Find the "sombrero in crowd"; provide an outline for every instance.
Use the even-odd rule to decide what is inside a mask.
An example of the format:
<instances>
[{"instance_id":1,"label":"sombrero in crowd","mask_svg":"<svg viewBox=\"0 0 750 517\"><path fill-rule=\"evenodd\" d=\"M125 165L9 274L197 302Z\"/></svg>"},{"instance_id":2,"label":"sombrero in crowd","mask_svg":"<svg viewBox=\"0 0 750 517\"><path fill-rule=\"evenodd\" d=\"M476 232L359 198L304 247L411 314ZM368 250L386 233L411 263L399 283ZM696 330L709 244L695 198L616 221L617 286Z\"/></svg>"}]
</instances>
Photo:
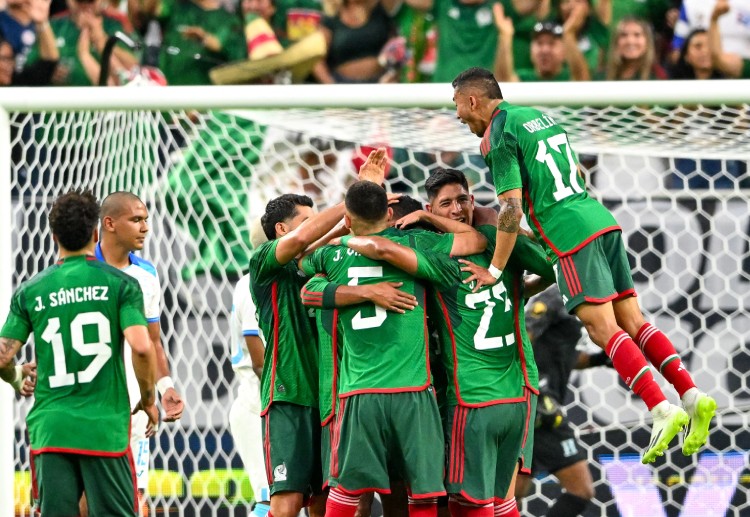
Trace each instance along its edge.
<instances>
[{"instance_id":1,"label":"sombrero in crowd","mask_svg":"<svg viewBox=\"0 0 750 517\"><path fill-rule=\"evenodd\" d=\"M325 39L321 31L316 31L301 39L286 49L282 49L271 28L265 20L258 17L246 24L246 36L248 43L248 60L222 65L211 69L209 73L212 82L217 85L226 84L242 84L250 82L278 71L287 69L291 71L292 83L299 83L309 76L315 64L327 54L327 47Z\"/></svg>"}]
</instances>

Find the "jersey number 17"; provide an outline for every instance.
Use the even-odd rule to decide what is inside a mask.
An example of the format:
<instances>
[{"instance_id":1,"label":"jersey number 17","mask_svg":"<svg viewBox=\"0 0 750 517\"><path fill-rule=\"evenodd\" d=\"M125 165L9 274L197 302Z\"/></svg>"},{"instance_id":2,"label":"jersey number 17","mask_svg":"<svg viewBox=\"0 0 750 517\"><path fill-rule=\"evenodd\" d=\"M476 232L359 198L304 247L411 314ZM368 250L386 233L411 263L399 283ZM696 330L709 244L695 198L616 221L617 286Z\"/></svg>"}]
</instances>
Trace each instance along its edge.
<instances>
[{"instance_id":1,"label":"jersey number 17","mask_svg":"<svg viewBox=\"0 0 750 517\"><path fill-rule=\"evenodd\" d=\"M553 194L555 201L559 201L576 193L581 193L584 191L578 183L578 167L576 163L566 134L561 133L538 142L538 150L536 156L536 160L545 164L552 175L555 183L555 190ZM569 174L567 178L562 173L555 158L559 155L566 154L569 167ZM548 151L551 149L555 151L555 155ZM560 149L564 146L564 150Z\"/></svg>"}]
</instances>

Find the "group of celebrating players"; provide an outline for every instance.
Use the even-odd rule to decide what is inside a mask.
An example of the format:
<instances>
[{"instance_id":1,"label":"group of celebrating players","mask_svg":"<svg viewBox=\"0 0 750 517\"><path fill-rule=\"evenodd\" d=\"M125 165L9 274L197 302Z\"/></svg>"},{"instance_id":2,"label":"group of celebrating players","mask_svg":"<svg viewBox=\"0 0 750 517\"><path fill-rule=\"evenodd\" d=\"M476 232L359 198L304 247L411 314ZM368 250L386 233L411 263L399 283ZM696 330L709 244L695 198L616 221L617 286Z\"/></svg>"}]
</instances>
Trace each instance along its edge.
<instances>
[{"instance_id":1,"label":"group of celebrating players","mask_svg":"<svg viewBox=\"0 0 750 517\"><path fill-rule=\"evenodd\" d=\"M652 437L642 456L643 463L652 463L686 425L683 453L692 455L705 443L717 403L697 389L668 338L644 319L637 302L620 228L608 210L588 195L566 133L548 114L504 102L497 80L486 70L471 67L453 81L457 117L482 139L480 150L492 174L500 206L499 212L475 206L462 172L438 168L425 184L429 202L425 210L412 211L413 199L387 194L383 186L386 155L381 148L370 155L342 203L316 214L308 197L286 193L268 203L260 224L268 241L258 246L235 298L235 313L253 304L261 333L245 327L246 366L260 377L260 422L262 442L252 454L261 459L269 489L267 512L271 517L295 517L306 503L312 516L353 517L372 492L379 492L389 512L425 517L438 515L438 498L447 495L448 510L456 517L494 517L520 515L512 492L517 473L529 473L539 375L524 324L524 301L556 281L566 309L580 318L592 341L604 349L624 383L644 400L653 417ZM143 296L135 280L95 260L96 227L84 224L73 241L64 236L74 230L49 219L63 261L22 284L14 295L8 320L0 333L0 376L24 391L30 378L12 359L33 330L38 368L37 402L27 418L42 515L72 515L49 502L57 488L50 472L64 462L77 479L95 467L125 475L127 449L121 435L93 436L94 432L52 431L70 411L73 391L109 390L109 407L100 409L126 434L123 412L128 398L118 399L122 366L118 360L123 332L133 350L143 410L155 426L154 356L144 332ZM57 305L46 304L50 291L100 285L107 288L108 298ZM651 374L648 359L677 390L684 408L669 403ZM89 496L101 492L104 476L83 476L83 483L65 485L64 491ZM122 501L113 515L132 515L132 496L129 512ZM244 427L232 425L235 438L242 442ZM524 213L534 235L519 228Z\"/></svg>"}]
</instances>

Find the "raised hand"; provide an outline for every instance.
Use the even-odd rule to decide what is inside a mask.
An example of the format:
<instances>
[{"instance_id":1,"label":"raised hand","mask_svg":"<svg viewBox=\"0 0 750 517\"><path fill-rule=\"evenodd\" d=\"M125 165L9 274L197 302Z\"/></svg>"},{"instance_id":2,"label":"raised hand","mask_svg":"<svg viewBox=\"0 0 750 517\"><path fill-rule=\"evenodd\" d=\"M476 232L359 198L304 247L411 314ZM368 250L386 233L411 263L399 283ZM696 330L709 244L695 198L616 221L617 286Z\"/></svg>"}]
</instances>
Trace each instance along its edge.
<instances>
[{"instance_id":1,"label":"raised hand","mask_svg":"<svg viewBox=\"0 0 750 517\"><path fill-rule=\"evenodd\" d=\"M717 0L714 7L711 17L715 20L717 20L723 15L729 12L730 9L729 0Z\"/></svg>"},{"instance_id":2,"label":"raised hand","mask_svg":"<svg viewBox=\"0 0 750 517\"><path fill-rule=\"evenodd\" d=\"M492 8L495 25L499 33L507 36L513 35L515 30L513 22L510 17L505 16L503 4L495 3Z\"/></svg>"},{"instance_id":3,"label":"raised hand","mask_svg":"<svg viewBox=\"0 0 750 517\"><path fill-rule=\"evenodd\" d=\"M384 182L387 163L387 155L385 147L379 147L378 149L371 151L366 160L360 168L358 178L360 180L370 181L378 185L382 185Z\"/></svg>"},{"instance_id":4,"label":"raised hand","mask_svg":"<svg viewBox=\"0 0 750 517\"><path fill-rule=\"evenodd\" d=\"M51 0L30 0L27 6L27 11L33 22L37 24L40 24L48 21L49 17Z\"/></svg>"},{"instance_id":5,"label":"raised hand","mask_svg":"<svg viewBox=\"0 0 750 517\"><path fill-rule=\"evenodd\" d=\"M424 214L424 210L418 210L404 216L395 222L393 226L400 229L403 229L416 224L420 222L423 214Z\"/></svg>"}]
</instances>

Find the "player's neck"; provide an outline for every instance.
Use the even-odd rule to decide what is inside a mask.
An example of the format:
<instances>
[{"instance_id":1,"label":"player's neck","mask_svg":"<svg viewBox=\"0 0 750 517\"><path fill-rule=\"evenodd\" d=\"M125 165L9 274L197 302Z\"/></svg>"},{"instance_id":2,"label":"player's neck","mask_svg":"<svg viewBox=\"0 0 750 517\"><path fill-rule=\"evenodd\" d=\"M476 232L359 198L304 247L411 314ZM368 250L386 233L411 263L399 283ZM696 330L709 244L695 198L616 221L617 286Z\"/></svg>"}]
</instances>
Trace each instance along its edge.
<instances>
[{"instance_id":1,"label":"player's neck","mask_svg":"<svg viewBox=\"0 0 750 517\"><path fill-rule=\"evenodd\" d=\"M105 262L110 265L119 269L123 269L130 265L130 257L129 259L130 250L121 246L117 242L113 242L103 237L100 243L101 251Z\"/></svg>"},{"instance_id":2,"label":"player's neck","mask_svg":"<svg viewBox=\"0 0 750 517\"><path fill-rule=\"evenodd\" d=\"M95 243L93 242L88 245L80 250L72 251L66 249L59 245L59 259L64 259L72 257L89 255L93 256L95 253Z\"/></svg>"},{"instance_id":3,"label":"player's neck","mask_svg":"<svg viewBox=\"0 0 750 517\"><path fill-rule=\"evenodd\" d=\"M352 230L355 235L360 236L364 236L371 235L379 233L383 231L389 227L388 221L383 222L371 225L352 225Z\"/></svg>"}]
</instances>

